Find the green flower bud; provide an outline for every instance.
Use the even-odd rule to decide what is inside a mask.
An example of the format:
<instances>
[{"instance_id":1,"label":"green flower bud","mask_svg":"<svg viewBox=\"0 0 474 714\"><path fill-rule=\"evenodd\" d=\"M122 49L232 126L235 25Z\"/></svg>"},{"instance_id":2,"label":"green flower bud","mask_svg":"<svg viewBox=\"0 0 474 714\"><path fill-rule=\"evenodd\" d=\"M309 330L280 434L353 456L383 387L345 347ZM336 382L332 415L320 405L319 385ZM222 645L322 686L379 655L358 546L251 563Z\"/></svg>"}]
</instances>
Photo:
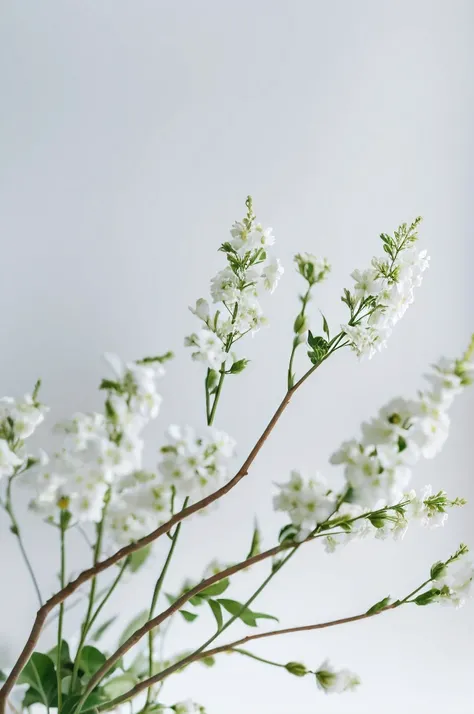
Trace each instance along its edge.
<instances>
[{"instance_id":1,"label":"green flower bud","mask_svg":"<svg viewBox=\"0 0 474 714\"><path fill-rule=\"evenodd\" d=\"M285 665L286 670L293 675L301 677L307 675L308 671L305 665L301 663L295 662L290 662Z\"/></svg>"}]
</instances>

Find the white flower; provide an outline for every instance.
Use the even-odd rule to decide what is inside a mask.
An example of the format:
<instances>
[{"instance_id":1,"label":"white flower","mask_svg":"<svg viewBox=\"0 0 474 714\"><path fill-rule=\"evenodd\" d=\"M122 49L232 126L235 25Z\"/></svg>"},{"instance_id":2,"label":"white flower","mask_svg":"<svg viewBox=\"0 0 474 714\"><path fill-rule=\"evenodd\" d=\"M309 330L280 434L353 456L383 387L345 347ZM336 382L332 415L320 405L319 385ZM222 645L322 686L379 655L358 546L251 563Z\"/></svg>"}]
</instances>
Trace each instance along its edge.
<instances>
[{"instance_id":1,"label":"white flower","mask_svg":"<svg viewBox=\"0 0 474 714\"><path fill-rule=\"evenodd\" d=\"M446 494L443 490L434 496L431 485L426 485L419 496L413 490L406 494L409 503L406 507L406 513L408 518L419 521L422 526L433 528L443 526L448 518L448 514L444 509L448 503L442 503L443 499L446 502Z\"/></svg>"},{"instance_id":2,"label":"white flower","mask_svg":"<svg viewBox=\"0 0 474 714\"><path fill-rule=\"evenodd\" d=\"M214 303L220 302L224 302L230 305L234 304L238 299L240 291L238 278L230 268L225 268L216 275L211 281L211 294Z\"/></svg>"},{"instance_id":3,"label":"white flower","mask_svg":"<svg viewBox=\"0 0 474 714\"><path fill-rule=\"evenodd\" d=\"M362 424L363 441L364 445L375 445L391 443L398 443L400 438L407 439L407 430L411 425L418 406L415 402L406 400L401 398L396 398L380 409L378 417L367 423Z\"/></svg>"},{"instance_id":4,"label":"white flower","mask_svg":"<svg viewBox=\"0 0 474 714\"><path fill-rule=\"evenodd\" d=\"M472 597L474 590L473 586L474 572L474 564L470 561L457 559L455 562L447 565L444 571L437 580L433 581L434 587L440 589L439 602L459 608L463 606Z\"/></svg>"},{"instance_id":5,"label":"white flower","mask_svg":"<svg viewBox=\"0 0 474 714\"><path fill-rule=\"evenodd\" d=\"M355 282L354 288L355 294L358 298L364 298L370 295L378 295L383 287L383 283L378 272L373 269L368 269L363 271L358 270L354 270L351 276Z\"/></svg>"},{"instance_id":6,"label":"white flower","mask_svg":"<svg viewBox=\"0 0 474 714\"><path fill-rule=\"evenodd\" d=\"M208 302L203 298L199 298L196 302L195 308L189 307L190 311L206 323L208 319L210 314L210 310Z\"/></svg>"},{"instance_id":7,"label":"white flower","mask_svg":"<svg viewBox=\"0 0 474 714\"><path fill-rule=\"evenodd\" d=\"M25 439L32 435L38 426L43 422L45 414L49 411L47 407L34 401L31 395L26 394L23 401L7 397L0 399L0 422L7 418L13 420L13 428L16 439Z\"/></svg>"},{"instance_id":8,"label":"white flower","mask_svg":"<svg viewBox=\"0 0 474 714\"><path fill-rule=\"evenodd\" d=\"M277 286L281 276L283 274L284 270L278 258L272 257L264 266L262 274L265 289L272 293L273 293Z\"/></svg>"},{"instance_id":9,"label":"white flower","mask_svg":"<svg viewBox=\"0 0 474 714\"><path fill-rule=\"evenodd\" d=\"M157 380L165 371L161 363L149 361L141 363L137 362L124 363L116 354L105 353L104 358L111 368L121 384L122 388L128 395L127 403L130 410L146 419L156 419L161 402L161 397L157 391L156 384Z\"/></svg>"},{"instance_id":10,"label":"white flower","mask_svg":"<svg viewBox=\"0 0 474 714\"><path fill-rule=\"evenodd\" d=\"M226 434L209 427L197 433L190 427L171 426L168 431L168 444L162 448L163 457L159 465L159 469L166 484L175 487L176 493L183 496L200 497L217 489L228 476L228 464L234 452L235 442Z\"/></svg>"},{"instance_id":11,"label":"white flower","mask_svg":"<svg viewBox=\"0 0 474 714\"><path fill-rule=\"evenodd\" d=\"M313 284L321 282L326 278L331 268L330 264L326 258L320 258L310 253L302 253L295 255L294 259L297 265L298 272L312 285Z\"/></svg>"},{"instance_id":12,"label":"white flower","mask_svg":"<svg viewBox=\"0 0 474 714\"><path fill-rule=\"evenodd\" d=\"M317 474L314 479L305 480L298 471L292 471L289 482L285 484L277 484L280 491L273 499L274 510L288 513L292 524L303 529L308 529L308 535L319 524L327 520L335 508L336 496L330 492L321 476Z\"/></svg>"},{"instance_id":13,"label":"white flower","mask_svg":"<svg viewBox=\"0 0 474 714\"><path fill-rule=\"evenodd\" d=\"M354 325L356 326L341 325L341 330L346 334L349 339L352 348L360 358L366 356L370 359L383 347L386 345L386 338L390 332L386 329L378 330L370 326Z\"/></svg>"},{"instance_id":14,"label":"white flower","mask_svg":"<svg viewBox=\"0 0 474 714\"><path fill-rule=\"evenodd\" d=\"M341 693L353 690L360 684L360 680L358 676L346 669L338 671L334 669L328 660L325 660L316 673L317 686L326 693Z\"/></svg>"},{"instance_id":15,"label":"white flower","mask_svg":"<svg viewBox=\"0 0 474 714\"><path fill-rule=\"evenodd\" d=\"M7 477L12 475L16 467L21 465L23 462L10 448L6 440L0 438L0 477L5 476Z\"/></svg>"},{"instance_id":16,"label":"white flower","mask_svg":"<svg viewBox=\"0 0 474 714\"><path fill-rule=\"evenodd\" d=\"M171 709L177 714L205 714L205 711L203 707L189 699L188 700L180 702L174 705Z\"/></svg>"},{"instance_id":17,"label":"white flower","mask_svg":"<svg viewBox=\"0 0 474 714\"><path fill-rule=\"evenodd\" d=\"M170 517L170 491L159 482L158 478L153 475L142 484L139 479L130 479L131 485L121 491L113 497L107 511L107 518L106 523L109 533L118 545L124 545L141 538L153 531Z\"/></svg>"},{"instance_id":18,"label":"white flower","mask_svg":"<svg viewBox=\"0 0 474 714\"><path fill-rule=\"evenodd\" d=\"M213 332L203 327L198 333L194 333L185 339L185 345L197 348L192 354L193 360L202 362L208 367L217 371L220 369L227 356L220 338Z\"/></svg>"}]
</instances>

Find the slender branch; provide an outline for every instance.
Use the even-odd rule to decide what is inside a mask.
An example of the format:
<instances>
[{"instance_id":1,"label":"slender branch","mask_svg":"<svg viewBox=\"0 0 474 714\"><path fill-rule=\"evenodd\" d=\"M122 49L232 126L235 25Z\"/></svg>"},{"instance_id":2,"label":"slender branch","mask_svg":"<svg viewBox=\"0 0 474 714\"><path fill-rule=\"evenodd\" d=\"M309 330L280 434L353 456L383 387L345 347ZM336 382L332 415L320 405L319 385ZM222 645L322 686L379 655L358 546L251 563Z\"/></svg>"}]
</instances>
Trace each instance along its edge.
<instances>
[{"instance_id":1,"label":"slender branch","mask_svg":"<svg viewBox=\"0 0 474 714\"><path fill-rule=\"evenodd\" d=\"M24 561L34 586L40 607L43 605L43 601L40 589L32 565L28 556L20 533L20 529L13 509L12 496L12 484L16 474L9 477L6 490L6 499L4 504L4 508L10 518L11 522L10 530L17 538L19 547Z\"/></svg>"},{"instance_id":2,"label":"slender branch","mask_svg":"<svg viewBox=\"0 0 474 714\"><path fill-rule=\"evenodd\" d=\"M62 641L62 634L64 610L64 604L61 602L59 613L57 639L57 657L56 664L57 684L58 712L60 712L62 704L61 673ZM63 520L61 517L60 530L60 581L61 587L64 587L65 581L65 534L66 528Z\"/></svg>"},{"instance_id":3,"label":"slender branch","mask_svg":"<svg viewBox=\"0 0 474 714\"><path fill-rule=\"evenodd\" d=\"M83 572L74 580L50 598L38 611L28 639L8 677L0 691L0 714L4 714L6 700L18 677L33 651L37 643L47 616L54 608L76 591L79 587L118 562L149 544L168 532L181 521L208 506L228 493L248 474L249 469L279 420L294 394L323 362L331 355L330 350L320 363L313 365L285 395L261 435L244 462L233 478L213 493L189 506L176 514L168 521L146 536L124 547L109 557Z\"/></svg>"},{"instance_id":4,"label":"slender branch","mask_svg":"<svg viewBox=\"0 0 474 714\"><path fill-rule=\"evenodd\" d=\"M288 369L287 374L287 384L288 390L292 388L294 382L293 367L293 362L297 347L301 344L299 340L300 335L299 333L295 335L293 340L292 349L290 356ZM306 307L308 302L309 302L312 285L313 284L309 284L308 288L305 294L301 297L302 305L300 312L297 317L298 318L304 319Z\"/></svg>"},{"instance_id":5,"label":"slender branch","mask_svg":"<svg viewBox=\"0 0 474 714\"><path fill-rule=\"evenodd\" d=\"M159 577L155 585L148 617L149 621L153 618L156 605L170 563L178 540L182 523L179 523L174 533L173 533L171 545L166 559ZM153 671L153 660L154 656L153 645L153 633L151 629L148 635L149 663L148 672L151 678ZM152 691L150 688L147 693L145 708L149 703ZM185 508L189 499L187 497L184 504Z\"/></svg>"},{"instance_id":6,"label":"slender branch","mask_svg":"<svg viewBox=\"0 0 474 714\"><path fill-rule=\"evenodd\" d=\"M226 362L225 360L220 367L220 375L211 410L209 411L208 405L206 405L207 411L207 425L212 425L215 417L216 411L223 385L226 374L225 368ZM225 353L228 354L232 346L234 337L233 328L238 315L239 304L237 301L232 314L231 327L231 331L228 336L225 348ZM207 398L209 395L206 383L206 388Z\"/></svg>"},{"instance_id":7,"label":"slender branch","mask_svg":"<svg viewBox=\"0 0 474 714\"><path fill-rule=\"evenodd\" d=\"M243 649L235 647L230 650L231 651L248 657L260 662L274 666L286 669L286 664L278 663L256 655L253 653Z\"/></svg>"}]
</instances>

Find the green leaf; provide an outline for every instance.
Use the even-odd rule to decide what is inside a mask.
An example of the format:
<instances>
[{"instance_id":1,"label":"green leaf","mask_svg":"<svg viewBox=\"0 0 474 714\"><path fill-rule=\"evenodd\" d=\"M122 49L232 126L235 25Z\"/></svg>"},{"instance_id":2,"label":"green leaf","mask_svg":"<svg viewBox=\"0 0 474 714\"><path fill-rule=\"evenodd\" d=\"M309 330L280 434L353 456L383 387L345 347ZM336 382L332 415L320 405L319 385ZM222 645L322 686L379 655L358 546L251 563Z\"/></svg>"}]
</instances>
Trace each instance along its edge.
<instances>
[{"instance_id":1,"label":"green leaf","mask_svg":"<svg viewBox=\"0 0 474 714\"><path fill-rule=\"evenodd\" d=\"M323 337L319 336L313 336L310 330L308 333L308 343L311 349L308 353L309 358L313 364L319 363L324 357L327 353L329 349L329 344Z\"/></svg>"},{"instance_id":2,"label":"green leaf","mask_svg":"<svg viewBox=\"0 0 474 714\"><path fill-rule=\"evenodd\" d=\"M214 597L223 593L229 587L230 583L229 578L224 578L223 580L219 581L200 592L198 596L201 598L207 599L209 597Z\"/></svg>"},{"instance_id":3,"label":"green leaf","mask_svg":"<svg viewBox=\"0 0 474 714\"><path fill-rule=\"evenodd\" d=\"M122 389L120 383L112 380L107 379L103 379L100 384L99 387L100 390L115 391L119 393L121 393Z\"/></svg>"},{"instance_id":4,"label":"green leaf","mask_svg":"<svg viewBox=\"0 0 474 714\"><path fill-rule=\"evenodd\" d=\"M222 628L223 623L223 619L221 607L217 601L210 599L207 601L211 609L216 620L218 631Z\"/></svg>"},{"instance_id":5,"label":"green leaf","mask_svg":"<svg viewBox=\"0 0 474 714\"><path fill-rule=\"evenodd\" d=\"M299 531L298 527L297 527L292 524L288 524L281 529L279 533L278 539L279 543L283 543L285 541L294 541L295 537Z\"/></svg>"},{"instance_id":6,"label":"green leaf","mask_svg":"<svg viewBox=\"0 0 474 714\"><path fill-rule=\"evenodd\" d=\"M375 604L370 608L368 610L366 613L368 615L374 615L378 613L389 605L390 601L390 596L387 596Z\"/></svg>"},{"instance_id":7,"label":"green leaf","mask_svg":"<svg viewBox=\"0 0 474 714\"><path fill-rule=\"evenodd\" d=\"M420 595L415 598L413 602L420 606L424 606L432 603L435 598L440 594L440 590L436 588L433 588Z\"/></svg>"},{"instance_id":8,"label":"green leaf","mask_svg":"<svg viewBox=\"0 0 474 714\"><path fill-rule=\"evenodd\" d=\"M430 572L430 576L432 580L436 580L446 573L446 567L444 562L438 561L431 568Z\"/></svg>"},{"instance_id":9,"label":"green leaf","mask_svg":"<svg viewBox=\"0 0 474 714\"><path fill-rule=\"evenodd\" d=\"M323 320L323 331L326 335L328 340L330 339L330 335L329 328L327 321L324 315L324 314L321 313Z\"/></svg>"},{"instance_id":10,"label":"green leaf","mask_svg":"<svg viewBox=\"0 0 474 714\"><path fill-rule=\"evenodd\" d=\"M264 613L257 613L252 611L247 607L236 601L228 599L219 599L217 602L228 612L233 616L239 618L246 624L253 627L257 626L257 619L270 619L278 621L278 618Z\"/></svg>"},{"instance_id":11,"label":"green leaf","mask_svg":"<svg viewBox=\"0 0 474 714\"><path fill-rule=\"evenodd\" d=\"M94 690L87 698L81 708L81 712L85 712L94 709L104 702L105 698L101 691ZM61 714L72 714L81 698L82 695L77 694L66 698L62 703Z\"/></svg>"},{"instance_id":12,"label":"green leaf","mask_svg":"<svg viewBox=\"0 0 474 714\"><path fill-rule=\"evenodd\" d=\"M144 365L157 363L162 364L174 358L174 354L171 350L162 355L152 356L145 357L136 361L136 364L140 365Z\"/></svg>"},{"instance_id":13,"label":"green leaf","mask_svg":"<svg viewBox=\"0 0 474 714\"><path fill-rule=\"evenodd\" d=\"M259 554L261 551L260 545L261 543L261 536L259 528L256 521L255 524L251 544L251 546L246 558L247 559Z\"/></svg>"},{"instance_id":14,"label":"green leaf","mask_svg":"<svg viewBox=\"0 0 474 714\"><path fill-rule=\"evenodd\" d=\"M108 681L103 687L104 692L108 699L113 699L126 693L137 683L137 679L129 671Z\"/></svg>"},{"instance_id":15,"label":"green leaf","mask_svg":"<svg viewBox=\"0 0 474 714\"><path fill-rule=\"evenodd\" d=\"M238 374L242 372L246 367L248 364L250 360L244 358L236 361L232 365L228 371L229 374Z\"/></svg>"},{"instance_id":16,"label":"green leaf","mask_svg":"<svg viewBox=\"0 0 474 714\"><path fill-rule=\"evenodd\" d=\"M191 622L195 620L198 616L198 614L194 613L184 610L179 610L180 613L187 622Z\"/></svg>"},{"instance_id":17,"label":"green leaf","mask_svg":"<svg viewBox=\"0 0 474 714\"><path fill-rule=\"evenodd\" d=\"M134 552L131 556L129 556L128 566L132 572L138 571L148 558L151 554L152 550L152 544L148 544L150 545L145 546L139 550Z\"/></svg>"},{"instance_id":18,"label":"green leaf","mask_svg":"<svg viewBox=\"0 0 474 714\"><path fill-rule=\"evenodd\" d=\"M206 656L208 657L205 657L200 660L201 664L206 665L204 666L210 667L214 666L215 662L215 657L211 656Z\"/></svg>"},{"instance_id":19,"label":"green leaf","mask_svg":"<svg viewBox=\"0 0 474 714\"><path fill-rule=\"evenodd\" d=\"M68 643L64 640L62 640L61 645L61 650L60 661L62 665L72 664L70 656L69 648ZM57 662L57 644L54 648L47 652L47 656L51 659L55 666Z\"/></svg>"},{"instance_id":20,"label":"green leaf","mask_svg":"<svg viewBox=\"0 0 474 714\"><path fill-rule=\"evenodd\" d=\"M41 702L47 706L51 705L57 697L57 681L55 668L53 663L49 656L38 652L34 652L22 671L18 679L18 684L28 684L39 694Z\"/></svg>"},{"instance_id":21,"label":"green leaf","mask_svg":"<svg viewBox=\"0 0 474 714\"><path fill-rule=\"evenodd\" d=\"M91 641L96 642L100 639L107 629L114 623L118 616L114 616L108 620L97 628L91 636Z\"/></svg>"},{"instance_id":22,"label":"green leaf","mask_svg":"<svg viewBox=\"0 0 474 714\"><path fill-rule=\"evenodd\" d=\"M7 677L5 673L1 670L0 671L0 682L2 681L6 681Z\"/></svg>"},{"instance_id":23,"label":"green leaf","mask_svg":"<svg viewBox=\"0 0 474 714\"><path fill-rule=\"evenodd\" d=\"M34 704L44 704L43 696L37 690L31 687L25 692L22 702L23 708L25 709L29 707ZM57 697L55 697L55 701L57 702Z\"/></svg>"},{"instance_id":24,"label":"green leaf","mask_svg":"<svg viewBox=\"0 0 474 714\"><path fill-rule=\"evenodd\" d=\"M148 610L144 610L137 615L127 626L120 637L118 643L119 647L125 643L134 632L143 626L148 620L149 612Z\"/></svg>"},{"instance_id":25,"label":"green leaf","mask_svg":"<svg viewBox=\"0 0 474 714\"><path fill-rule=\"evenodd\" d=\"M96 648L92 646L85 646L82 651L79 662L79 667L86 675L91 676L96 673L105 662L106 660L106 656Z\"/></svg>"}]
</instances>

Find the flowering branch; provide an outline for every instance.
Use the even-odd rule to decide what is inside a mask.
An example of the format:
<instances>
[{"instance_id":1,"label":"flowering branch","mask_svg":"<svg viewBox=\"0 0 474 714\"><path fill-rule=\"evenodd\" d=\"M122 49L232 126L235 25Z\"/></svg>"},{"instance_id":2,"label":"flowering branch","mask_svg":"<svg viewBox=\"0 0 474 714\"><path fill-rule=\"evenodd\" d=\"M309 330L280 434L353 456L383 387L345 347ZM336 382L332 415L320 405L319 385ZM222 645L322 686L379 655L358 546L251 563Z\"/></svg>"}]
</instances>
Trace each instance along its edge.
<instances>
[{"instance_id":1,"label":"flowering branch","mask_svg":"<svg viewBox=\"0 0 474 714\"><path fill-rule=\"evenodd\" d=\"M126 693L99 707L99 711L105 711L113 708L133 698L145 689L157 683L175 672L196 661L222 653L234 651L239 647L251 641L280 635L317 630L363 620L397 608L405 604L414 602L419 605L427 603L420 601L416 602L413 598L417 593L433 581L435 573L434 566L431 570L431 577L423 583L403 599L390 603L390 598L384 598L364 613L326 622L314 624L281 629L249 635L233 642L210 649L201 648L195 652L190 654L152 677L142 681ZM460 550L446 561L446 566L460 557ZM279 665L286 668L290 671L296 667L288 669L288 665ZM305 669L304 675L311 672ZM303 674L302 670L299 670L298 675ZM277 664L272 661L268 664Z\"/></svg>"},{"instance_id":2,"label":"flowering branch","mask_svg":"<svg viewBox=\"0 0 474 714\"><path fill-rule=\"evenodd\" d=\"M50 598L38 611L31 632L19 657L0 691L0 714L4 714L6 700L20 673L34 650L37 643L47 616L54 608L68 598L82 585L128 556L153 542L161 536L169 532L173 527L186 518L205 508L228 493L247 475L250 467L273 430L294 394L323 362L331 355L329 351L319 363L313 365L285 395L260 437L239 470L232 479L216 491L182 510L165 523L148 535L124 547L106 559L97 563L92 567L84 571L74 580Z\"/></svg>"}]
</instances>

